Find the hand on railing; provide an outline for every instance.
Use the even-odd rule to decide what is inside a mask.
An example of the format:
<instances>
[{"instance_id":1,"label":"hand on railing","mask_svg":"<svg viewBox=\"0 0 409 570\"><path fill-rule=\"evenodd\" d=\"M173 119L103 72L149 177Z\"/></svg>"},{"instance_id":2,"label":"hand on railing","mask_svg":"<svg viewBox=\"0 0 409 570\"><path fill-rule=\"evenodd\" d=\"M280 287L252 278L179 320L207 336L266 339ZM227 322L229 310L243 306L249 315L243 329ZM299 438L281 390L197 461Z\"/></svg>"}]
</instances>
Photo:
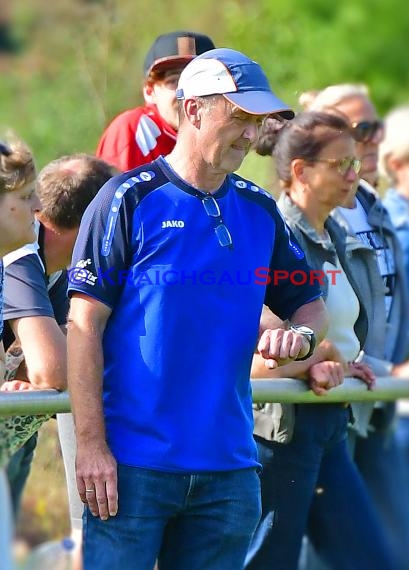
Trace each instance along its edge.
<instances>
[{"instance_id":1,"label":"hand on railing","mask_svg":"<svg viewBox=\"0 0 409 570\"><path fill-rule=\"evenodd\" d=\"M30 382L24 380L20 380L16 379L17 380L11 380L4 383L0 388L1 391L6 392L13 392L20 391L35 390L35 389Z\"/></svg>"},{"instance_id":2,"label":"hand on railing","mask_svg":"<svg viewBox=\"0 0 409 570\"><path fill-rule=\"evenodd\" d=\"M319 396L324 396L330 389L342 384L344 380L344 368L341 363L333 361L321 361L311 366L308 371L309 377L309 386L314 393Z\"/></svg>"},{"instance_id":3,"label":"hand on railing","mask_svg":"<svg viewBox=\"0 0 409 570\"><path fill-rule=\"evenodd\" d=\"M359 378L367 385L369 390L371 390L375 387L375 383L376 377L369 365L363 362L348 362L347 364L346 375L353 377Z\"/></svg>"}]
</instances>

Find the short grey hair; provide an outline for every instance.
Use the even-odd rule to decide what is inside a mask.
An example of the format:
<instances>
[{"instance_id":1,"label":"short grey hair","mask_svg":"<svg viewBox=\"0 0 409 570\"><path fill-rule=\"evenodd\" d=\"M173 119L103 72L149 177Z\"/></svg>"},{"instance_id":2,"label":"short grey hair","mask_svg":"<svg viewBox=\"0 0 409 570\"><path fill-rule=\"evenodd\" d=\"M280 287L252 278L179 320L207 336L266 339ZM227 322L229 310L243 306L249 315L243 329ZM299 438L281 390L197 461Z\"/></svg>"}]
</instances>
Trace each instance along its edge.
<instances>
[{"instance_id":1,"label":"short grey hair","mask_svg":"<svg viewBox=\"0 0 409 570\"><path fill-rule=\"evenodd\" d=\"M394 109L387 114L385 118L385 136L379 148L379 169L382 175L388 179L391 184L395 182L394 172L388 167L388 159L392 157L398 159L404 159L409 160L409 105L402 105Z\"/></svg>"},{"instance_id":2,"label":"short grey hair","mask_svg":"<svg viewBox=\"0 0 409 570\"><path fill-rule=\"evenodd\" d=\"M196 99L207 112L213 109L217 103L220 98L227 102L227 98L224 98L222 94L211 94L213 95L201 96L195 96L194 99ZM178 108L179 126L183 123L185 119L185 115L183 107L184 103L183 98L177 101Z\"/></svg>"},{"instance_id":3,"label":"short grey hair","mask_svg":"<svg viewBox=\"0 0 409 570\"><path fill-rule=\"evenodd\" d=\"M309 111L324 111L336 106L343 101L355 97L369 97L369 91L367 86L363 84L352 84L346 83L344 84L338 84L329 86L318 92L318 93L312 100L308 108Z\"/></svg>"}]
</instances>

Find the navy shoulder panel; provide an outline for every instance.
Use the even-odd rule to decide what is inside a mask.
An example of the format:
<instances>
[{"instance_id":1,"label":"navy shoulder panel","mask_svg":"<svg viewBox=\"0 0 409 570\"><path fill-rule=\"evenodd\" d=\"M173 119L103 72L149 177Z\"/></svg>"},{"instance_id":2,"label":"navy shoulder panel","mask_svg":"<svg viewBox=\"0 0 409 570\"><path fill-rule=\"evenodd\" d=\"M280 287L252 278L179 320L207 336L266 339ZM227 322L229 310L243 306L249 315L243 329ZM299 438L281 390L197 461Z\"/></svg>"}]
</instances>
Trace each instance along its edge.
<instances>
[{"instance_id":1,"label":"navy shoulder panel","mask_svg":"<svg viewBox=\"0 0 409 570\"><path fill-rule=\"evenodd\" d=\"M106 257L109 253L122 205L126 203L126 209L132 211L143 199L146 196L167 182L167 179L155 161L113 177L102 187L99 193L104 203L107 215L104 235L102 242L101 254Z\"/></svg>"},{"instance_id":2,"label":"navy shoulder panel","mask_svg":"<svg viewBox=\"0 0 409 570\"><path fill-rule=\"evenodd\" d=\"M251 181L245 179L235 174L231 174L231 183L239 194L243 197L258 204L267 211L275 218L279 215L276 201L272 195L264 189Z\"/></svg>"},{"instance_id":3,"label":"navy shoulder panel","mask_svg":"<svg viewBox=\"0 0 409 570\"><path fill-rule=\"evenodd\" d=\"M168 181L162 170L157 166L157 160L117 175L108 180L103 187L105 194L111 194L113 198L120 199L120 195L124 196L127 191L131 188L133 189L133 194L137 203L141 200L148 194L164 184Z\"/></svg>"}]
</instances>

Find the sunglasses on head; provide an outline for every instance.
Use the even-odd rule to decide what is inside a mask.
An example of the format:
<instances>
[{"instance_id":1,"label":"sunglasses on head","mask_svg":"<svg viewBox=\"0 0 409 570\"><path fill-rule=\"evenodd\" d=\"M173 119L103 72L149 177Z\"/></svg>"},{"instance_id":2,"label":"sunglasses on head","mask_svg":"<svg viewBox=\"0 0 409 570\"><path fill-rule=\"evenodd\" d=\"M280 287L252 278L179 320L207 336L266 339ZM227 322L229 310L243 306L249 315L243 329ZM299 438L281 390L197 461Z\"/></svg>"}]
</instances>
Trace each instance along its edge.
<instances>
[{"instance_id":1,"label":"sunglasses on head","mask_svg":"<svg viewBox=\"0 0 409 570\"><path fill-rule=\"evenodd\" d=\"M364 121L352 123L352 135L355 141L365 143L371 142L377 144L381 142L383 138L384 134L384 123L378 119L374 121Z\"/></svg>"}]
</instances>

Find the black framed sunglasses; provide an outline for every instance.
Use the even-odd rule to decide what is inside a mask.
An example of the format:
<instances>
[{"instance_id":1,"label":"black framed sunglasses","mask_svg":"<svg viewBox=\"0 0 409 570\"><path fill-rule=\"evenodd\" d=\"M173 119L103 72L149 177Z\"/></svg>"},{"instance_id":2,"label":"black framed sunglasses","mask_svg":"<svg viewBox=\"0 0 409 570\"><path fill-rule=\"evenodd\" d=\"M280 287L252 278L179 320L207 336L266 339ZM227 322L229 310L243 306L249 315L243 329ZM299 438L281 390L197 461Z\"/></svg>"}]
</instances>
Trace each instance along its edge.
<instances>
[{"instance_id":1,"label":"black framed sunglasses","mask_svg":"<svg viewBox=\"0 0 409 570\"><path fill-rule=\"evenodd\" d=\"M209 217L214 219L218 219L218 222L214 229L216 236L221 247L232 247L233 245L232 237L227 227L224 223L221 216L221 212L217 200L210 194L200 197L206 213Z\"/></svg>"},{"instance_id":2,"label":"black framed sunglasses","mask_svg":"<svg viewBox=\"0 0 409 570\"><path fill-rule=\"evenodd\" d=\"M336 167L339 173L344 177L351 169L356 173L354 174L359 174L361 167L361 160L357 158L353 157L346 157L341 159L323 158L317 158L312 162L324 162L332 165Z\"/></svg>"},{"instance_id":3,"label":"black framed sunglasses","mask_svg":"<svg viewBox=\"0 0 409 570\"><path fill-rule=\"evenodd\" d=\"M379 120L373 121L364 121L352 123L352 135L355 141L365 143L371 142L375 144L379 144L382 140L384 136L384 125L383 121Z\"/></svg>"}]
</instances>

